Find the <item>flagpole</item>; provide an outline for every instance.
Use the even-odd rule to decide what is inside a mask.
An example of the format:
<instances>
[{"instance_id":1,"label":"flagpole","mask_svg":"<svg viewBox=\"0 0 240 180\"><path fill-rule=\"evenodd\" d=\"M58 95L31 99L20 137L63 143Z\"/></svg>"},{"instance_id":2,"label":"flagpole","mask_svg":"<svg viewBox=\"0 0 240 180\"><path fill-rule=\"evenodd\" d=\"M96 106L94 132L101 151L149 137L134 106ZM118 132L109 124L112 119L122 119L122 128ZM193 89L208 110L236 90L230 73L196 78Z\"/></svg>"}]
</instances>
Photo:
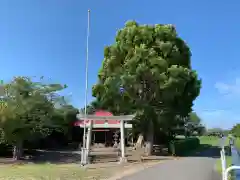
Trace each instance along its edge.
<instances>
[{"instance_id":1,"label":"flagpole","mask_svg":"<svg viewBox=\"0 0 240 180\"><path fill-rule=\"evenodd\" d=\"M85 100L84 117L84 125L83 142L83 146L81 154L81 165L85 165L87 160L87 156L86 149L87 146L86 141L86 121L87 113L87 109L88 97L87 99L88 91L88 69L89 53L89 42L90 26L90 10L88 10L88 14L87 31L87 38L86 47L87 45L86 50L86 58L85 75Z\"/></svg>"}]
</instances>

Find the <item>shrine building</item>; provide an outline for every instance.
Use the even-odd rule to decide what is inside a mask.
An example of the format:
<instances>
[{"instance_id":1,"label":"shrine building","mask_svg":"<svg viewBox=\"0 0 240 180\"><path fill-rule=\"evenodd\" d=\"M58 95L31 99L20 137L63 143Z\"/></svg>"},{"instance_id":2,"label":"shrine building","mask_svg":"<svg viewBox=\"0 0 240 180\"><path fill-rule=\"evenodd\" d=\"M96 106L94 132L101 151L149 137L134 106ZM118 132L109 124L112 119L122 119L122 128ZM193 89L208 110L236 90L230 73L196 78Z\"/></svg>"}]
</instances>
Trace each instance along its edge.
<instances>
[{"instance_id":1,"label":"shrine building","mask_svg":"<svg viewBox=\"0 0 240 180\"><path fill-rule=\"evenodd\" d=\"M116 140L119 144L120 132L120 120L106 120L102 119L104 120L93 120L92 133L92 143L93 145L97 144L101 144L106 147L112 147L116 142ZM77 120L74 124L74 126L78 126L82 128L84 128L84 123L86 123L86 129L88 129L90 124L90 120L86 119L88 120L79 119L78 117L78 122ZM92 115L99 116L109 116L109 117L113 116L113 114L107 111L99 110ZM132 124L128 124L127 122L125 123L124 124L124 128L129 129L133 128L132 127Z\"/></svg>"}]
</instances>

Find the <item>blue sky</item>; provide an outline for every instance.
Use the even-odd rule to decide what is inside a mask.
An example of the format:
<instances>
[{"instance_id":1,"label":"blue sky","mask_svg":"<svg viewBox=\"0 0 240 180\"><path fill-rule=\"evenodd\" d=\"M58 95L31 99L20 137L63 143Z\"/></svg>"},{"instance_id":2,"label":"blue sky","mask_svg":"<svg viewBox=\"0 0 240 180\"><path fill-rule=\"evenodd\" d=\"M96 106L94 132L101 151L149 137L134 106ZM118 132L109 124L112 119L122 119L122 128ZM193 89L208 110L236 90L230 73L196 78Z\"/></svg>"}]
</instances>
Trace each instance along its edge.
<instances>
[{"instance_id":1,"label":"blue sky","mask_svg":"<svg viewBox=\"0 0 240 180\"><path fill-rule=\"evenodd\" d=\"M161 23L174 24L179 34L189 45L193 54L192 59L193 68L197 70L200 76L203 80L203 86L201 94L195 102L194 109L202 118L207 127L218 127L229 128L235 123L240 121L240 111L238 110L240 103L240 62L238 59L238 53L240 38L239 34L240 30L239 22L240 10L240 1L234 0L211 1L207 0L196 1L184 0L181 1L177 0L166 1L152 0L145 1L129 0L116 1L106 0L97 1L93 0L84 1L77 0L0 0L0 78L7 82L14 76L20 75L31 76L44 76L48 82L58 82L70 86L63 93L68 95L72 103L78 107L84 106L84 96L86 44L87 10L91 8L91 27L89 51L89 85L90 89L89 94L89 98L91 98L91 86L97 81L97 73L102 63L104 46L113 43L117 28L121 28L127 20L134 20L144 24L154 24Z\"/></svg>"}]
</instances>

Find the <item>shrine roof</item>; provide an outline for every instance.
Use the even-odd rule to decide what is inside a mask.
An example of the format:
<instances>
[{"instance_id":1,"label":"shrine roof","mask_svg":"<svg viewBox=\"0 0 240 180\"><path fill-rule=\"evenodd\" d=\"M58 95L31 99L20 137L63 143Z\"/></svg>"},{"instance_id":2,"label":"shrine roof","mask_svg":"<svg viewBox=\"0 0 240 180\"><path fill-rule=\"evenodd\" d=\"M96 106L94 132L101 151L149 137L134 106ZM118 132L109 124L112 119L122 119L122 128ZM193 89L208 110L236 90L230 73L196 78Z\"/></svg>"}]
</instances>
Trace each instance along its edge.
<instances>
[{"instance_id":1,"label":"shrine roof","mask_svg":"<svg viewBox=\"0 0 240 180\"><path fill-rule=\"evenodd\" d=\"M102 119L98 120L93 120L93 124L120 124L120 121L115 119L113 120L103 120L105 119L101 120ZM106 117L112 116L114 115L110 112L102 110L99 110L97 111L92 115L101 117L105 116ZM79 120L74 123L75 126L79 125L83 125L84 123L84 121L81 121L81 118L79 122ZM90 120L86 120L85 123L88 124Z\"/></svg>"}]
</instances>

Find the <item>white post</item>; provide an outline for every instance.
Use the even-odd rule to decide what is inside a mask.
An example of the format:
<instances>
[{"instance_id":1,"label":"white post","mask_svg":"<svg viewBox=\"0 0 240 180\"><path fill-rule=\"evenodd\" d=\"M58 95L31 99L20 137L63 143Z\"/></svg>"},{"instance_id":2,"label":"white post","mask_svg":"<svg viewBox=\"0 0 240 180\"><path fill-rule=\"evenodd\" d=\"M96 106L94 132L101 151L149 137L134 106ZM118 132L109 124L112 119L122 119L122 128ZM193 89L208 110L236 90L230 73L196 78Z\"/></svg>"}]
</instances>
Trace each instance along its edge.
<instances>
[{"instance_id":1,"label":"white post","mask_svg":"<svg viewBox=\"0 0 240 180\"><path fill-rule=\"evenodd\" d=\"M125 136L124 127L125 129L124 124L125 124L123 119L122 121L121 119L120 124L120 128L121 142L121 154L120 163L123 163L127 161L126 157L125 156Z\"/></svg>"},{"instance_id":2,"label":"white post","mask_svg":"<svg viewBox=\"0 0 240 180\"><path fill-rule=\"evenodd\" d=\"M224 180L224 174L226 170L226 163L225 152L223 148L220 152L221 156L221 160L222 170L222 179Z\"/></svg>"},{"instance_id":3,"label":"white post","mask_svg":"<svg viewBox=\"0 0 240 180\"><path fill-rule=\"evenodd\" d=\"M225 138L224 137L220 140L222 140L221 143L221 149L220 154L221 158L222 172L222 179L224 180L224 175L226 174L224 174L226 170L227 166L226 168L227 165L226 162L225 147Z\"/></svg>"},{"instance_id":4,"label":"white post","mask_svg":"<svg viewBox=\"0 0 240 180\"><path fill-rule=\"evenodd\" d=\"M223 157L224 163L224 171L226 168L226 158L225 147L223 145L222 150Z\"/></svg>"},{"instance_id":5,"label":"white post","mask_svg":"<svg viewBox=\"0 0 240 180\"><path fill-rule=\"evenodd\" d=\"M240 166L232 166L228 168L227 168L224 173L224 178L222 179L227 180L228 180L228 176L230 171L235 170L240 170Z\"/></svg>"}]
</instances>

